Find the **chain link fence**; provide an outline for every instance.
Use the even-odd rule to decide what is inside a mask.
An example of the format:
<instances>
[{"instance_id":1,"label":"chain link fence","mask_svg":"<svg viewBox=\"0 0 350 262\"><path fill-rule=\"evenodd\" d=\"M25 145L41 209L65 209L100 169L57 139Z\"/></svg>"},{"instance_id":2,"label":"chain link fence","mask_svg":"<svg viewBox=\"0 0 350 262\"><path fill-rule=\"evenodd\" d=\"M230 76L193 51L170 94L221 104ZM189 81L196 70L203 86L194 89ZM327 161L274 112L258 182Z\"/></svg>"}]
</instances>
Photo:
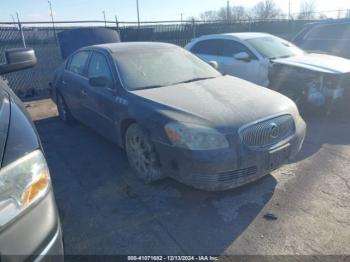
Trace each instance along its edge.
<instances>
[{"instance_id":1,"label":"chain link fence","mask_svg":"<svg viewBox=\"0 0 350 262\"><path fill-rule=\"evenodd\" d=\"M55 70L63 61L61 57L60 50L57 39L57 33L65 30L82 27L101 27L101 23L110 29L118 31L123 42L136 41L156 41L172 43L181 46L183 46L196 37L208 34L239 32L267 32L288 39L293 38L309 20L305 21L297 20L273 20L268 21L247 21L235 23L222 21L207 23L195 21L165 21L161 23L147 24L128 23L122 24L117 22L103 21L87 21L76 23L72 26L71 22L56 22L56 27L54 28L46 22L43 26L38 22L29 23L25 22L21 24L12 23L0 23L0 64L5 62L4 52L6 49L23 47L24 45L21 33L22 33L26 46L34 49L38 59L38 63L34 68L5 75L5 77L16 94L23 98L47 94L49 88L48 84Z\"/></svg>"}]
</instances>

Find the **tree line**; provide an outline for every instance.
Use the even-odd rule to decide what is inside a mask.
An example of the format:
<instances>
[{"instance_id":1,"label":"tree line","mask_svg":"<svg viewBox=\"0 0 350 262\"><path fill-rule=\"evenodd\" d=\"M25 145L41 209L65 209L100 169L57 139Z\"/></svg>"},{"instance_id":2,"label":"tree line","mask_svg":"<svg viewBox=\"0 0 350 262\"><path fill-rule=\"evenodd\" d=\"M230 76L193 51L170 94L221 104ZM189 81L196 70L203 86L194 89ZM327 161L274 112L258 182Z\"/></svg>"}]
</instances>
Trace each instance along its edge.
<instances>
[{"instance_id":1,"label":"tree line","mask_svg":"<svg viewBox=\"0 0 350 262\"><path fill-rule=\"evenodd\" d=\"M318 14L316 11L316 6L314 0L304 0L300 5L299 12L296 14L284 13L281 8L280 9L274 0L263 0L251 8L245 8L243 5L233 6L228 5L217 10L209 10L200 14L200 19L206 21L222 20L233 21L241 21L254 19L255 20L282 19L303 19L307 20L318 19L323 19L328 18L323 14Z\"/></svg>"}]
</instances>

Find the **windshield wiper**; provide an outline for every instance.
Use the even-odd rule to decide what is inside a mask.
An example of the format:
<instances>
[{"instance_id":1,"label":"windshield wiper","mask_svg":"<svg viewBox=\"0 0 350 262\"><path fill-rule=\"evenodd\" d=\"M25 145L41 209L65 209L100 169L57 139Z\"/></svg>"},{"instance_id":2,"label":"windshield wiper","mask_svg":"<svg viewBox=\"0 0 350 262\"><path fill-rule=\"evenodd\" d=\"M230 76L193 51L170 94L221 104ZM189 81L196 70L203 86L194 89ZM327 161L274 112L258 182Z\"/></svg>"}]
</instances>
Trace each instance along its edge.
<instances>
[{"instance_id":1,"label":"windshield wiper","mask_svg":"<svg viewBox=\"0 0 350 262\"><path fill-rule=\"evenodd\" d=\"M217 77L201 77L199 78L194 78L192 79L179 82L178 82L172 85L174 85L186 83L194 82L204 80L216 78Z\"/></svg>"},{"instance_id":2,"label":"windshield wiper","mask_svg":"<svg viewBox=\"0 0 350 262\"><path fill-rule=\"evenodd\" d=\"M138 90L149 89L156 88L165 87L162 85L148 85L150 86L137 87L132 90Z\"/></svg>"},{"instance_id":3,"label":"windshield wiper","mask_svg":"<svg viewBox=\"0 0 350 262\"><path fill-rule=\"evenodd\" d=\"M288 58L292 56L293 55L285 55L281 56L275 57L270 58L271 60L278 59Z\"/></svg>"}]
</instances>

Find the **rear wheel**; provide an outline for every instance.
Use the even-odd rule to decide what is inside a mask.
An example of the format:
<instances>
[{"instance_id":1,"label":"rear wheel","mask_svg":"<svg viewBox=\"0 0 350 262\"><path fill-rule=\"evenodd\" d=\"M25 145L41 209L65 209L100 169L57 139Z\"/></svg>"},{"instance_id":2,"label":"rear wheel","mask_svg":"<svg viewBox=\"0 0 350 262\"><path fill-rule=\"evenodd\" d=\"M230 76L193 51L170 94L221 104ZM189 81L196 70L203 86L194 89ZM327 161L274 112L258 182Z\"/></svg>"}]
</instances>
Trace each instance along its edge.
<instances>
[{"instance_id":1,"label":"rear wheel","mask_svg":"<svg viewBox=\"0 0 350 262\"><path fill-rule=\"evenodd\" d=\"M154 181L158 180L162 178L158 156L156 152L153 144L146 130L143 129L140 125L136 124L131 124L126 132L125 141L126 154L131 167L135 172L138 177L146 183L150 183Z\"/></svg>"},{"instance_id":2,"label":"rear wheel","mask_svg":"<svg viewBox=\"0 0 350 262\"><path fill-rule=\"evenodd\" d=\"M57 93L57 107L60 119L67 124L72 124L76 121L75 120L70 111L64 99L60 93Z\"/></svg>"}]
</instances>

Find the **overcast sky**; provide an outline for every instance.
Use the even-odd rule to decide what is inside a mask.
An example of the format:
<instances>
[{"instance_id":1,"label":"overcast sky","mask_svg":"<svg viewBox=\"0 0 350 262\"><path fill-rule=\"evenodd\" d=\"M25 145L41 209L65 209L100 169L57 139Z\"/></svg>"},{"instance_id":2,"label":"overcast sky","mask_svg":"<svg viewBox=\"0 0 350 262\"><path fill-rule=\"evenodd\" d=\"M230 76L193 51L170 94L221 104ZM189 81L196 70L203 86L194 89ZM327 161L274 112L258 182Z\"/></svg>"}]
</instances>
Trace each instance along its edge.
<instances>
[{"instance_id":1,"label":"overcast sky","mask_svg":"<svg viewBox=\"0 0 350 262\"><path fill-rule=\"evenodd\" d=\"M53 6L55 19L58 20L92 20L103 19L102 10L105 10L107 19L114 20L114 16L117 15L120 21L136 21L136 0L51 0ZM180 20L180 13L184 13L184 18L193 16L199 18L199 14L207 10L216 10L223 6L226 6L226 0L139 0L140 6L140 18L144 21L167 20ZM49 9L47 0L1 0L0 21L11 21L11 14L19 13L21 20L38 21L49 20ZM316 6L318 11L324 11L342 9L350 9L350 0L314 0ZM231 5L242 5L246 7L252 7L260 0L230 0ZM275 0L276 4L286 13L288 12L288 0ZM304 0L291 0L291 7L292 13L299 11L300 3ZM336 16L336 12L328 14L331 16Z\"/></svg>"}]
</instances>

